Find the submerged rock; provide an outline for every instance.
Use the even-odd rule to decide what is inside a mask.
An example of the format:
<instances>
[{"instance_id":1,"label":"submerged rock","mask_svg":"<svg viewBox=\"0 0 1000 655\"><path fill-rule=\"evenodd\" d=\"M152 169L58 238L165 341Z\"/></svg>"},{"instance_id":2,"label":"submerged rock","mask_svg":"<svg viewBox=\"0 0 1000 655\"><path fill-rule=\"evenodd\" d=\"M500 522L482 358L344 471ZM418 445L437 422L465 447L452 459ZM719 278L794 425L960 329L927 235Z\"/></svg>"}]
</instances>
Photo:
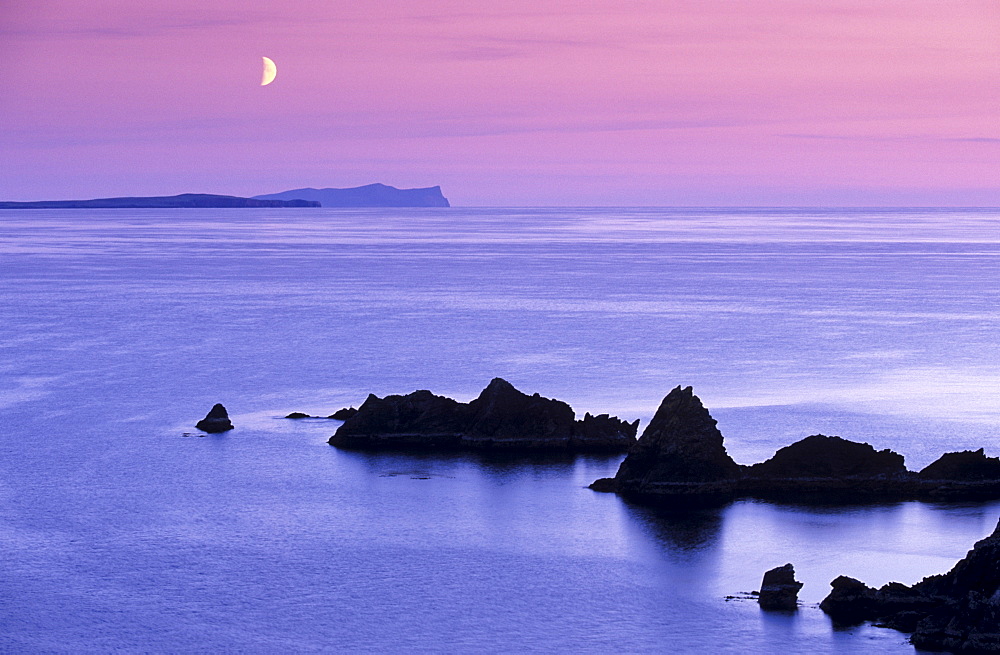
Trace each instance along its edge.
<instances>
[{"instance_id":1,"label":"submerged rock","mask_svg":"<svg viewBox=\"0 0 1000 655\"><path fill-rule=\"evenodd\" d=\"M913 633L910 640L916 648L957 652L1000 652L1000 522L991 535L975 544L972 550L947 573L928 577L911 587L894 582L877 589L871 588L852 578L840 576L831 583L833 589L820 606L834 621L847 624L878 620L884 626Z\"/></svg>"},{"instance_id":2,"label":"submerged rock","mask_svg":"<svg viewBox=\"0 0 1000 655\"><path fill-rule=\"evenodd\" d=\"M198 422L195 427L200 430L209 433L219 433L235 429L229 418L226 408L221 404L216 403L208 413L205 418Z\"/></svg>"},{"instance_id":3,"label":"submerged rock","mask_svg":"<svg viewBox=\"0 0 1000 655\"><path fill-rule=\"evenodd\" d=\"M330 445L359 448L507 449L514 450L624 451L633 443L637 426L606 415L595 417L588 414L578 422L571 407L562 401L522 393L505 380L495 377L473 402L463 403L422 390L404 396L392 395L382 398L372 395L344 423L329 440Z\"/></svg>"},{"instance_id":4,"label":"submerged rock","mask_svg":"<svg viewBox=\"0 0 1000 655\"><path fill-rule=\"evenodd\" d=\"M794 579L794 567L790 562L782 566L769 570L764 574L758 600L760 607L765 610L792 611L797 611L797 594L804 584Z\"/></svg>"}]
</instances>

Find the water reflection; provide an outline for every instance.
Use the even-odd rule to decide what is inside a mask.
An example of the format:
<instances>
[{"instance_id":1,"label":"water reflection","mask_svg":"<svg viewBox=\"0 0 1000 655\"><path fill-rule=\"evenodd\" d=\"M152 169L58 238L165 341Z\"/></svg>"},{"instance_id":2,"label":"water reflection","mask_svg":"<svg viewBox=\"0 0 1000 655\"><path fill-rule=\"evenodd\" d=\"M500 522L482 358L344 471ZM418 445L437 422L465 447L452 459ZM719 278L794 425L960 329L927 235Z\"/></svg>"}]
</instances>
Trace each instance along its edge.
<instances>
[{"instance_id":1,"label":"water reflection","mask_svg":"<svg viewBox=\"0 0 1000 655\"><path fill-rule=\"evenodd\" d=\"M664 548L664 552L670 556L681 554L689 561L695 554L703 556L713 549L718 548L724 517L725 508L707 508L684 511L643 507L625 502L630 517L642 528L642 532L652 538Z\"/></svg>"}]
</instances>

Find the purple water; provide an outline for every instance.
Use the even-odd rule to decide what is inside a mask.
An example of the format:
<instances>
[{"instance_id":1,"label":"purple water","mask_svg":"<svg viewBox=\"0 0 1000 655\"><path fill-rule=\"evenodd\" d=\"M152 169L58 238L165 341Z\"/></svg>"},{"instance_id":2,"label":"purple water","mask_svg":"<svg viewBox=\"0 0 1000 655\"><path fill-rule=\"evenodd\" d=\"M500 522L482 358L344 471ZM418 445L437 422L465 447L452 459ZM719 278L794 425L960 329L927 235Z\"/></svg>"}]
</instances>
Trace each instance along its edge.
<instances>
[{"instance_id":1,"label":"purple water","mask_svg":"<svg viewBox=\"0 0 1000 655\"><path fill-rule=\"evenodd\" d=\"M384 651L782 652L799 653L912 652L901 633L870 627L836 630L815 606L839 573L877 584L943 572L996 525L1000 503L937 506L918 503L823 509L744 502L717 510L672 514L636 507L584 488L594 479L614 473L620 458L367 454L339 451L324 444L337 422L280 420L292 410L326 414L366 397L425 388L468 401L494 376L585 410L647 420L670 387L691 384L716 417L737 462L758 462L789 442L820 431L897 449L918 469L946 450L982 447L998 456L1000 265L996 210L714 210L598 209L300 210L6 211L0 214L0 588L0 650L21 652L144 651ZM794 562L805 604L796 616L762 614L752 603L724 597L758 588L763 570ZM228 405L237 429L220 437L183 437L216 401Z\"/></svg>"}]
</instances>

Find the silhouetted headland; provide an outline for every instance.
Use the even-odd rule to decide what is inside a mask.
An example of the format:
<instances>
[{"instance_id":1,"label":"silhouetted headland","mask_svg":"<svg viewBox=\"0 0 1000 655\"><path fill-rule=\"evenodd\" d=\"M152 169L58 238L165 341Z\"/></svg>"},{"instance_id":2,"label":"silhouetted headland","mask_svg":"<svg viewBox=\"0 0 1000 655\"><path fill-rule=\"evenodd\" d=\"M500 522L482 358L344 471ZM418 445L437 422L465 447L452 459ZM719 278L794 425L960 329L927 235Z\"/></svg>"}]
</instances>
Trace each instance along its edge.
<instances>
[{"instance_id":1,"label":"silhouetted headland","mask_svg":"<svg viewBox=\"0 0 1000 655\"><path fill-rule=\"evenodd\" d=\"M318 202L298 199L284 200L277 199L273 200L222 195L189 193L172 196L146 197L121 197L85 200L40 201L30 202L0 202L0 209L162 209L185 208L272 208L295 207L320 207Z\"/></svg>"},{"instance_id":2,"label":"silhouetted headland","mask_svg":"<svg viewBox=\"0 0 1000 655\"><path fill-rule=\"evenodd\" d=\"M353 188L325 188L321 189L309 188L296 189L277 193L254 196L255 199L291 200L296 199L319 202L323 207L450 207L450 202L443 196L440 186L421 188L401 189L377 183Z\"/></svg>"},{"instance_id":3,"label":"silhouetted headland","mask_svg":"<svg viewBox=\"0 0 1000 655\"><path fill-rule=\"evenodd\" d=\"M582 420L576 420L574 410L566 402L522 393L502 378L494 378L475 400L465 404L424 390L405 395L390 395L383 399L371 394L355 413L351 415L329 440L331 446L362 449L406 449L607 452L624 452L634 443L639 421L629 423L606 414L595 416L587 413Z\"/></svg>"},{"instance_id":4,"label":"silhouetted headland","mask_svg":"<svg viewBox=\"0 0 1000 655\"><path fill-rule=\"evenodd\" d=\"M819 606L838 624L850 625L868 621L877 621L881 626L911 633L910 642L919 649L965 653L1000 652L1000 522L990 536L976 543L971 551L947 573L927 577L911 587L893 581L876 590L855 579L842 575L831 582L833 589Z\"/></svg>"},{"instance_id":5,"label":"silhouetted headland","mask_svg":"<svg viewBox=\"0 0 1000 655\"><path fill-rule=\"evenodd\" d=\"M629 450L615 477L598 479L590 487L598 491L615 492L636 502L681 507L748 497L795 502L861 502L916 499L941 500L1000 499L1000 459L986 457L982 450L946 454L918 473L906 470L903 456L888 449L877 452L870 444L849 441L835 436L814 435L778 450L770 460L750 466L738 465L726 451L718 425L690 387L676 387L665 398L641 436Z\"/></svg>"}]
</instances>

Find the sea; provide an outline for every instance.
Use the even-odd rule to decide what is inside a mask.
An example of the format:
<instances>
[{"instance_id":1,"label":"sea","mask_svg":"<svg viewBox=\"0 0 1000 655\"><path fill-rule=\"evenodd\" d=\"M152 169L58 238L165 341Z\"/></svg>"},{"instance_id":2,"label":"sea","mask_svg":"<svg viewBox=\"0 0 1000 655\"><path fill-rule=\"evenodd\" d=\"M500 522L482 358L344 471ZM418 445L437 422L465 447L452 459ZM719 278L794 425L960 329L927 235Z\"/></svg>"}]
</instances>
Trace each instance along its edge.
<instances>
[{"instance_id":1,"label":"sea","mask_svg":"<svg viewBox=\"0 0 1000 655\"><path fill-rule=\"evenodd\" d=\"M948 451L981 448L1000 456L1000 209L435 208L423 209L6 210L0 219L0 652L19 653L404 653L913 653L905 634L869 625L835 627L818 607L835 576L848 575L874 585L943 573L998 524L1000 502L810 506L745 500L714 509L647 508L586 488L593 480L614 474L623 456L359 452L326 445L340 423L329 419L284 420L293 410L321 416L378 396L426 389L467 402L497 376L526 392L565 400L576 410L647 422L671 388L690 385L717 419L730 454L741 464L759 462L796 440L821 432L898 451L915 471ZM797 613L763 613L751 598L766 570L788 562L804 584ZM193 425L221 401L237 429L206 436Z\"/></svg>"}]
</instances>

